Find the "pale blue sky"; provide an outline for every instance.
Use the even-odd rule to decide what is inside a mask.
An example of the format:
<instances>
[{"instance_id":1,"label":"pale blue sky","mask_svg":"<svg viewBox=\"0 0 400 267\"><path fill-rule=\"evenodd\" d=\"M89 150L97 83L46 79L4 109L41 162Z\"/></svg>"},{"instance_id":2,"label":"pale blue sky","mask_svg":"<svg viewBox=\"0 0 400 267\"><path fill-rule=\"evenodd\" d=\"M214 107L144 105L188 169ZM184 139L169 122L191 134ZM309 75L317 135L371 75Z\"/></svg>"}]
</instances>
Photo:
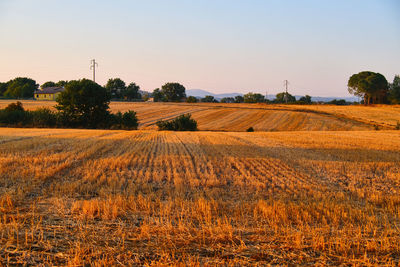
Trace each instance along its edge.
<instances>
[{"instance_id":1,"label":"pale blue sky","mask_svg":"<svg viewBox=\"0 0 400 267\"><path fill-rule=\"evenodd\" d=\"M99 63L97 81L104 85L109 78L119 77L128 82L135 81L145 90L150 91L168 81L179 81L188 89L205 89L216 93L231 92L256 92L274 94L283 90L283 80L288 79L290 83L290 92L294 94L321 96L347 96L347 80L351 74L366 70L380 72L391 82L395 74L400 74L400 1L396 0L246 0L141 0L87 1L79 0L0 0L0 82L19 76L27 76L35 79L39 82L91 78L89 67L90 59L95 58Z\"/></svg>"}]
</instances>

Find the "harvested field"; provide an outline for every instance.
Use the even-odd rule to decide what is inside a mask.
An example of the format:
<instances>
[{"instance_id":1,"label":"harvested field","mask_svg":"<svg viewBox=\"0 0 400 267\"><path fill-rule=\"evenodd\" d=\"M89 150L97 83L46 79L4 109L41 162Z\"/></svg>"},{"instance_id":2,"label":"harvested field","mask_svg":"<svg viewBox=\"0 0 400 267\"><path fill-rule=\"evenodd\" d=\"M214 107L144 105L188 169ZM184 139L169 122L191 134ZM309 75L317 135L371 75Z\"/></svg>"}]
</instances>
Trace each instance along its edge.
<instances>
[{"instance_id":1,"label":"harvested field","mask_svg":"<svg viewBox=\"0 0 400 267\"><path fill-rule=\"evenodd\" d=\"M367 123L372 125L376 125L384 127L393 127L400 123L400 105L383 105L365 106L361 105L355 106L345 106L323 105L310 105L298 106L296 105L292 107L295 109L301 109L310 110L318 112L328 113L333 115L337 117L342 117L361 122Z\"/></svg>"},{"instance_id":2,"label":"harvested field","mask_svg":"<svg viewBox=\"0 0 400 267\"><path fill-rule=\"evenodd\" d=\"M372 130L377 126L381 129L394 129L400 119L400 106L381 106L377 107L353 106L309 105L278 105L256 104L231 104L197 103L193 104L181 103L111 102L110 107L113 112L132 110L137 112L141 129L156 129L155 123L159 120L167 120L186 113L191 113L198 122L199 130L210 131L244 131L252 126L256 131L316 131L337 130L341 131L354 130ZM57 103L53 101L33 101L23 100L23 104L26 109L36 109L40 107L52 107ZM6 100L0 100L0 108L4 108L8 104L16 101Z\"/></svg>"},{"instance_id":3,"label":"harvested field","mask_svg":"<svg viewBox=\"0 0 400 267\"><path fill-rule=\"evenodd\" d=\"M0 263L14 265L20 264L79 265L89 264L106 265L264 265L268 264L287 265L399 265L400 259L400 131L362 131L266 132L247 133L235 132L193 132L121 131L48 129L22 129L2 128L0 134Z\"/></svg>"}]
</instances>

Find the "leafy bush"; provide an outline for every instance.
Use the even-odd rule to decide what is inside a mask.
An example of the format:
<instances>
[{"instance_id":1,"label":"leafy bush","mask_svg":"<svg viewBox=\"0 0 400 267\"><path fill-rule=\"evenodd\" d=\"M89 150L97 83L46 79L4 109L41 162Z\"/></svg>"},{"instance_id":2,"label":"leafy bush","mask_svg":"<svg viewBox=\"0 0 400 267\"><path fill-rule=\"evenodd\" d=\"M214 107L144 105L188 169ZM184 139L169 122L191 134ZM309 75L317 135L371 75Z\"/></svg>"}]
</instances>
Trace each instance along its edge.
<instances>
[{"instance_id":1,"label":"leafy bush","mask_svg":"<svg viewBox=\"0 0 400 267\"><path fill-rule=\"evenodd\" d=\"M57 122L57 113L47 108L40 108L38 109L30 112L32 116L32 123L34 127L52 127L56 126Z\"/></svg>"},{"instance_id":2,"label":"leafy bush","mask_svg":"<svg viewBox=\"0 0 400 267\"><path fill-rule=\"evenodd\" d=\"M25 111L21 103L17 102L18 103L13 103L9 104L6 108L0 111L0 124L7 126L28 127L52 127L56 126L57 122L57 113L54 112L47 108L40 108L34 111Z\"/></svg>"},{"instance_id":3,"label":"leafy bush","mask_svg":"<svg viewBox=\"0 0 400 267\"><path fill-rule=\"evenodd\" d=\"M396 130L400 130L400 122L397 122L397 124L395 128Z\"/></svg>"},{"instance_id":4,"label":"leafy bush","mask_svg":"<svg viewBox=\"0 0 400 267\"><path fill-rule=\"evenodd\" d=\"M136 112L130 110L124 113L118 112L115 114L110 114L110 116L109 120L110 124L109 128L116 129L136 130L138 126L138 120L136 116Z\"/></svg>"},{"instance_id":5,"label":"leafy bush","mask_svg":"<svg viewBox=\"0 0 400 267\"><path fill-rule=\"evenodd\" d=\"M349 105L349 104L346 100L342 99L336 100L338 99L335 99L329 102L327 102L328 104L337 105Z\"/></svg>"},{"instance_id":6,"label":"leafy bush","mask_svg":"<svg viewBox=\"0 0 400 267\"><path fill-rule=\"evenodd\" d=\"M196 131L197 129L197 123L195 120L191 118L191 114L185 114L179 116L172 120L168 121L159 121L155 124L157 125L159 130L183 131Z\"/></svg>"},{"instance_id":7,"label":"leafy bush","mask_svg":"<svg viewBox=\"0 0 400 267\"><path fill-rule=\"evenodd\" d=\"M32 116L31 116L30 112L22 110L12 110L2 109L4 110L0 110L0 124L7 126L22 126L31 124L32 120Z\"/></svg>"},{"instance_id":8,"label":"leafy bush","mask_svg":"<svg viewBox=\"0 0 400 267\"><path fill-rule=\"evenodd\" d=\"M198 99L197 98L193 96L189 96L188 98L187 96L186 102L189 103L197 103L198 101Z\"/></svg>"},{"instance_id":9,"label":"leafy bush","mask_svg":"<svg viewBox=\"0 0 400 267\"><path fill-rule=\"evenodd\" d=\"M210 103L215 103L219 102L215 99L215 97L210 95L206 95L205 97L201 99L201 102Z\"/></svg>"},{"instance_id":10,"label":"leafy bush","mask_svg":"<svg viewBox=\"0 0 400 267\"><path fill-rule=\"evenodd\" d=\"M91 124L80 124L75 122L71 122L71 118L70 114L60 111L53 111L47 108L42 108L32 111L25 111L21 103L17 102L18 103L12 103L4 109L0 109L0 126L27 127L61 127L59 128L68 127L91 127ZM97 123L96 128L105 128L133 130L138 128L138 120L134 111L128 111L124 113L119 112L115 114L111 114L107 112L103 118L101 123Z\"/></svg>"},{"instance_id":11,"label":"leafy bush","mask_svg":"<svg viewBox=\"0 0 400 267\"><path fill-rule=\"evenodd\" d=\"M22 103L19 101L15 102L17 103L11 103L4 109L7 111L24 111L24 109Z\"/></svg>"},{"instance_id":12,"label":"leafy bush","mask_svg":"<svg viewBox=\"0 0 400 267\"><path fill-rule=\"evenodd\" d=\"M250 127L245 131L250 132L254 132L254 128L252 127Z\"/></svg>"},{"instance_id":13,"label":"leafy bush","mask_svg":"<svg viewBox=\"0 0 400 267\"><path fill-rule=\"evenodd\" d=\"M247 103L261 103L265 102L265 98L264 95L258 93L254 93L250 92L243 96L244 98L244 102Z\"/></svg>"},{"instance_id":14,"label":"leafy bush","mask_svg":"<svg viewBox=\"0 0 400 267\"><path fill-rule=\"evenodd\" d=\"M136 116L136 112L130 110L126 112L122 115L122 124L125 130L126 129L137 129L138 125L138 120Z\"/></svg>"}]
</instances>

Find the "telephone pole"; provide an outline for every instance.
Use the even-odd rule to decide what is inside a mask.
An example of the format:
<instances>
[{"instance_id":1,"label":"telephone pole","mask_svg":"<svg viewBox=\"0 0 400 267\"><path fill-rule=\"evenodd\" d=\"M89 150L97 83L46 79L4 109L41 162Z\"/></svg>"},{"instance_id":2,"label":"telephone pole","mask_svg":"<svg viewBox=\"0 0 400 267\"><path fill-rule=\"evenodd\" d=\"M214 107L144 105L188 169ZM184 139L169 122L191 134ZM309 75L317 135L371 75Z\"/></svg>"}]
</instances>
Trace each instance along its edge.
<instances>
[{"instance_id":1,"label":"telephone pole","mask_svg":"<svg viewBox=\"0 0 400 267\"><path fill-rule=\"evenodd\" d=\"M91 62L90 70L91 68L93 71L93 80L95 83L95 74L96 66L98 66L98 63L94 60L96 59L92 59Z\"/></svg>"},{"instance_id":2,"label":"telephone pole","mask_svg":"<svg viewBox=\"0 0 400 267\"><path fill-rule=\"evenodd\" d=\"M286 90L285 93L284 98L287 105L288 102L288 87L289 83L288 80L284 80L284 85Z\"/></svg>"}]
</instances>

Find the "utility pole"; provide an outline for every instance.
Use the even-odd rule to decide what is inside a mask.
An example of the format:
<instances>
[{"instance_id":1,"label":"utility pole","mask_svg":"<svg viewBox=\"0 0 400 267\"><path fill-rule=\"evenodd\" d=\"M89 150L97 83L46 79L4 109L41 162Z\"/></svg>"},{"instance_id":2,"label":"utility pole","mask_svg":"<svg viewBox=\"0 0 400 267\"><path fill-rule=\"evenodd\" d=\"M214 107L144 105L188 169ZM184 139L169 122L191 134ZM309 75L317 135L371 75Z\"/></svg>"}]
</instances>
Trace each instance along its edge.
<instances>
[{"instance_id":1,"label":"utility pole","mask_svg":"<svg viewBox=\"0 0 400 267\"><path fill-rule=\"evenodd\" d=\"M289 83L288 80L284 80L284 85L286 90L284 98L287 105L288 101L288 87Z\"/></svg>"},{"instance_id":2,"label":"utility pole","mask_svg":"<svg viewBox=\"0 0 400 267\"><path fill-rule=\"evenodd\" d=\"M96 66L98 66L98 63L94 60L96 59L92 59L91 62L90 70L91 69L93 69L93 80L95 83L95 74Z\"/></svg>"}]
</instances>

